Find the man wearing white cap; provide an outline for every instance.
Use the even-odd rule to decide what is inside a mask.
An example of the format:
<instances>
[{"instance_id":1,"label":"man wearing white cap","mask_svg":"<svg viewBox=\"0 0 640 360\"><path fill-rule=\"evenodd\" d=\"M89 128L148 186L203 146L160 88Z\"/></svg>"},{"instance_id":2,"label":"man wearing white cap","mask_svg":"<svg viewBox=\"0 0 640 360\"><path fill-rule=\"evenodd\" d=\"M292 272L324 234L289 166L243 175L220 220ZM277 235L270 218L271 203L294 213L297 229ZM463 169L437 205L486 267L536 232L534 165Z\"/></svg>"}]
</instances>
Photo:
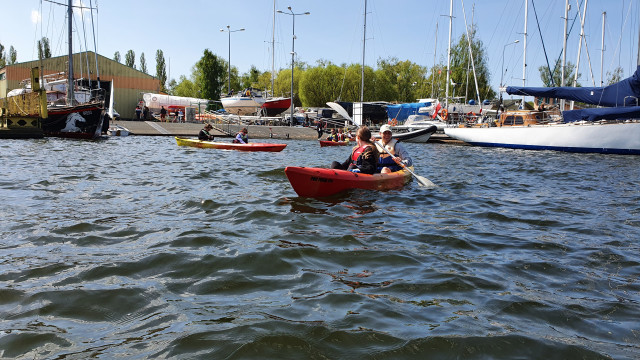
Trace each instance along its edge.
<instances>
[{"instance_id":1,"label":"man wearing white cap","mask_svg":"<svg viewBox=\"0 0 640 360\"><path fill-rule=\"evenodd\" d=\"M391 127L386 124L380 127L380 133L381 141L376 141L376 146L380 152L379 169L381 173L388 173L400 170L403 168L400 164L407 166L412 166L412 160L407 151L401 143L399 143L397 139L392 139L392 134ZM387 152L379 146L383 145Z\"/></svg>"}]
</instances>

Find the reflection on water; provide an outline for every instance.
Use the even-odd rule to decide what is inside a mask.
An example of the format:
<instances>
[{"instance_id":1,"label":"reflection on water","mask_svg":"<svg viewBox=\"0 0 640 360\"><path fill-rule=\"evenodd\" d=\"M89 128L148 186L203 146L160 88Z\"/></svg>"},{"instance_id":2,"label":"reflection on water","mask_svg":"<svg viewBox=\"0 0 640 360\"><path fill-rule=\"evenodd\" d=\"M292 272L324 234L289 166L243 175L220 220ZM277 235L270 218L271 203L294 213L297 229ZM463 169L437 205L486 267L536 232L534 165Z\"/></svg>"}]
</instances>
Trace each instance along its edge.
<instances>
[{"instance_id":1,"label":"reflection on water","mask_svg":"<svg viewBox=\"0 0 640 360\"><path fill-rule=\"evenodd\" d=\"M287 166L328 166L329 160L345 158L345 148L320 148L315 142L291 141L283 152L272 154L181 148L169 137L130 137L93 142L50 139L0 142L2 157L0 236L0 358L164 358L473 358L634 359L640 351L636 324L639 317L640 219L639 157L534 152L425 144L406 144L416 163L416 172L439 184L435 189L422 189L414 181L402 189L382 192L356 190L326 199L297 198L282 170Z\"/></svg>"}]
</instances>

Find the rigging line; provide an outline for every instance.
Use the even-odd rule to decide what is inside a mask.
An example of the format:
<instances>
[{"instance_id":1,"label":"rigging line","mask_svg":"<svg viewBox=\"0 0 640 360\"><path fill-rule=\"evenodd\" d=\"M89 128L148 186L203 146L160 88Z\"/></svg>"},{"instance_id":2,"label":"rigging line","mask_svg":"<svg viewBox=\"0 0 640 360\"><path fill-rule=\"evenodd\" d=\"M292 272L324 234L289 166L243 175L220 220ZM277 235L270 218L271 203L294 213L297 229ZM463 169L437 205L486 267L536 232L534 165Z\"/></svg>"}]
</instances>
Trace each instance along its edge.
<instances>
[{"instance_id":1,"label":"rigging line","mask_svg":"<svg viewBox=\"0 0 640 360\"><path fill-rule=\"evenodd\" d=\"M589 69L592 81L593 86L595 87L595 80L591 64L590 56L587 43L586 38L585 36L582 36L580 40L580 41L584 42L585 50L587 55L589 67ZM583 21L581 14L580 16L581 22ZM576 0L576 4L578 4L578 0ZM585 13L585 17L586 19L586 15ZM578 13L579 15L579 10Z\"/></svg>"},{"instance_id":2,"label":"rigging line","mask_svg":"<svg viewBox=\"0 0 640 360\"><path fill-rule=\"evenodd\" d=\"M575 16L574 17L570 27L566 35L567 39L568 39L574 27L579 14L580 5L579 4L578 10ZM561 49L561 50L556 61L554 65L554 74L560 63L561 59L564 49ZM579 3L582 4L582 3L583 2Z\"/></svg>"},{"instance_id":3,"label":"rigging line","mask_svg":"<svg viewBox=\"0 0 640 360\"><path fill-rule=\"evenodd\" d=\"M91 10L92 31L94 43L94 49L95 65L96 69L97 87L99 89L101 88L100 79L100 75L98 65L97 43L95 31L93 12L93 10ZM90 7L92 7L92 0L90 0ZM96 3L96 17L97 15L97 5Z\"/></svg>"},{"instance_id":4,"label":"rigging line","mask_svg":"<svg viewBox=\"0 0 640 360\"><path fill-rule=\"evenodd\" d=\"M84 18L84 11L82 10L80 11L81 15L81 19L83 27L83 31L85 46L85 57L87 68L87 76L89 83L89 88L91 88L91 78L89 64L88 52L88 48L86 38L87 38L86 34L86 30Z\"/></svg>"},{"instance_id":5,"label":"rigging line","mask_svg":"<svg viewBox=\"0 0 640 360\"><path fill-rule=\"evenodd\" d=\"M535 6L535 2L532 0L532 5L534 12L536 20L537 25L539 32L543 48L543 52L544 52L550 79L551 83L551 85L555 85L553 77L553 74L550 67L548 57L545 46L540 27L540 25Z\"/></svg>"}]
</instances>

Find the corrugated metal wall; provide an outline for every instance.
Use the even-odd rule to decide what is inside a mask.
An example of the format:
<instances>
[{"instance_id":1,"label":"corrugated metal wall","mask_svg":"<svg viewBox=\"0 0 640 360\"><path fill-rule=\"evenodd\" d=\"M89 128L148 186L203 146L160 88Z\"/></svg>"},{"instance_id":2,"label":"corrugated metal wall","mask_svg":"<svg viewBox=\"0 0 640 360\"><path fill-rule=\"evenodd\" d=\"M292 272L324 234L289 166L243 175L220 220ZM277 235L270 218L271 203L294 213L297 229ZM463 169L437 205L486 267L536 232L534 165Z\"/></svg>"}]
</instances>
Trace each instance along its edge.
<instances>
[{"instance_id":1,"label":"corrugated metal wall","mask_svg":"<svg viewBox=\"0 0 640 360\"><path fill-rule=\"evenodd\" d=\"M122 118L131 119L135 118L135 108L139 100L142 100L142 94L148 92L157 93L161 90L159 80L152 76L124 65L98 54L98 65L101 81L114 81L114 107L120 114ZM30 68L42 65L45 75L67 71L67 56L61 56L42 60L42 63L38 60L9 65L5 68L6 74L6 79L0 81L0 92L0 97L5 97L8 91L22 87L20 81L30 78ZM73 54L74 70L75 78L87 77L87 58L91 75L89 76L93 81L97 79L95 67L96 60L94 52Z\"/></svg>"}]
</instances>

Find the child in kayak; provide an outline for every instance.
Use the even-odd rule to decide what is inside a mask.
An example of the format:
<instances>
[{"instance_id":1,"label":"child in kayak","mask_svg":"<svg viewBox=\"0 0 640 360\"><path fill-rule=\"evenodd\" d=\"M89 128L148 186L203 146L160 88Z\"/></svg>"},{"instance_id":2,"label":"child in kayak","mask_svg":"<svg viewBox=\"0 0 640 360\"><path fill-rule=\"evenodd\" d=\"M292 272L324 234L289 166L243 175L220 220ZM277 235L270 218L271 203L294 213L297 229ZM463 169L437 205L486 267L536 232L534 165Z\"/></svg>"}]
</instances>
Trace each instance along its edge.
<instances>
[{"instance_id":1,"label":"child in kayak","mask_svg":"<svg viewBox=\"0 0 640 360\"><path fill-rule=\"evenodd\" d=\"M233 141L233 143L247 144L249 140L248 139L248 132L247 128L243 128L239 133L237 133L235 138Z\"/></svg>"},{"instance_id":2,"label":"child in kayak","mask_svg":"<svg viewBox=\"0 0 640 360\"><path fill-rule=\"evenodd\" d=\"M379 153L376 147L371 141L371 133L368 127L363 126L358 129L356 136L357 145L354 146L348 159L343 164L333 160L331 167L333 169L339 169L368 174L373 174L377 172L378 166Z\"/></svg>"}]
</instances>

